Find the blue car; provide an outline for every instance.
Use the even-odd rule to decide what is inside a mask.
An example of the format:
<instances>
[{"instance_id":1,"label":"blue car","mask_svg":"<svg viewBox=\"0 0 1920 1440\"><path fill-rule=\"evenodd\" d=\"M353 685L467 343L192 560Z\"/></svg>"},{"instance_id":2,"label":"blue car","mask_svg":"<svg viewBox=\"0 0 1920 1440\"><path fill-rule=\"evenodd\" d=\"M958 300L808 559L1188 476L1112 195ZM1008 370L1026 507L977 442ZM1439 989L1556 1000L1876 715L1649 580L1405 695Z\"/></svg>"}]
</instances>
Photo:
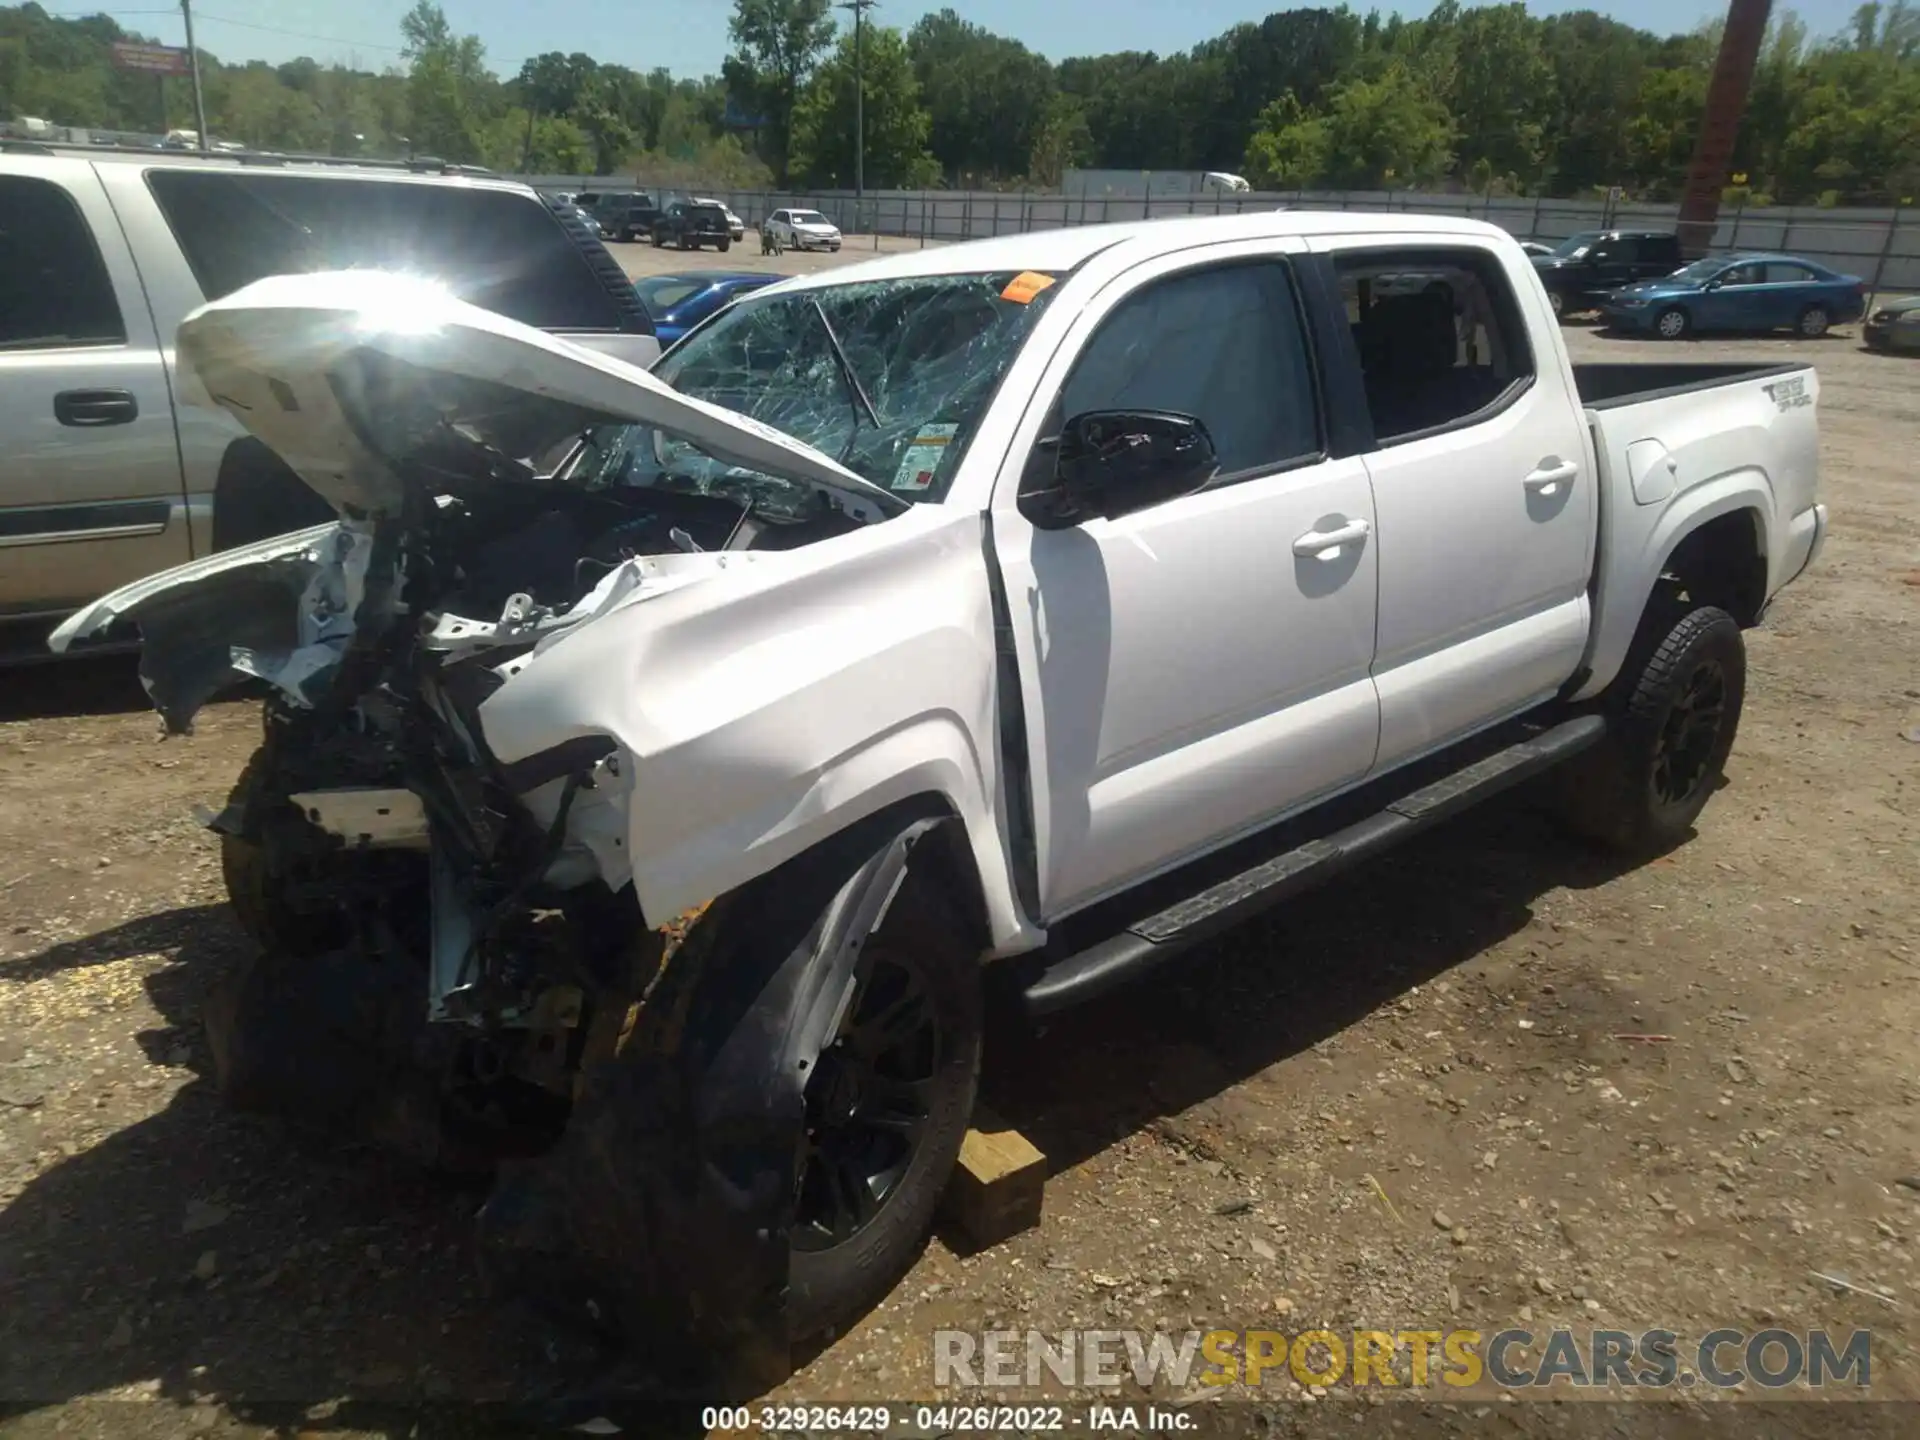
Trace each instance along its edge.
<instances>
[{"instance_id":1,"label":"blue car","mask_svg":"<svg viewBox=\"0 0 1920 1440\"><path fill-rule=\"evenodd\" d=\"M689 272L645 278L635 281L635 288L654 323L656 335L663 349L735 298L785 278L771 273L715 272Z\"/></svg>"},{"instance_id":2,"label":"blue car","mask_svg":"<svg viewBox=\"0 0 1920 1440\"><path fill-rule=\"evenodd\" d=\"M1611 293L1602 304L1602 316L1609 326L1676 341L1698 331L1765 331L1790 328L1808 339L1823 335L1833 324L1857 321L1864 313L1865 282L1859 277L1838 273L1811 261L1787 255L1747 253L1711 257L1693 262L1668 276L1634 284Z\"/></svg>"}]
</instances>

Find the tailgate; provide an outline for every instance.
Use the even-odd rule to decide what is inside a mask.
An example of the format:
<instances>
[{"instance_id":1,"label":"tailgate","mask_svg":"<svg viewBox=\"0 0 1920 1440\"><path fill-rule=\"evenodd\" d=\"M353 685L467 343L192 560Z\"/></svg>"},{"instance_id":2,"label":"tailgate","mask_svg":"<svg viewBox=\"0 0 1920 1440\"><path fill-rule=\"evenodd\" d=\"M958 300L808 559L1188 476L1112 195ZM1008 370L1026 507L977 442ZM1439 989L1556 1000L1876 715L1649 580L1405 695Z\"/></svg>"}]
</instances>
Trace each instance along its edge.
<instances>
[{"instance_id":1,"label":"tailgate","mask_svg":"<svg viewBox=\"0 0 1920 1440\"><path fill-rule=\"evenodd\" d=\"M1609 677L1632 638L1648 590L1684 534L1719 516L1746 511L1756 526L1755 544L1767 558L1766 596L1770 598L1808 564L1819 531L1817 423L1818 376L1810 365L1771 366L1729 375L1727 367L1685 384L1676 367L1647 366L1650 388L1634 389L1616 383L1582 390L1615 392L1583 402L1598 461L1603 501L1592 662L1597 684Z\"/></svg>"}]
</instances>

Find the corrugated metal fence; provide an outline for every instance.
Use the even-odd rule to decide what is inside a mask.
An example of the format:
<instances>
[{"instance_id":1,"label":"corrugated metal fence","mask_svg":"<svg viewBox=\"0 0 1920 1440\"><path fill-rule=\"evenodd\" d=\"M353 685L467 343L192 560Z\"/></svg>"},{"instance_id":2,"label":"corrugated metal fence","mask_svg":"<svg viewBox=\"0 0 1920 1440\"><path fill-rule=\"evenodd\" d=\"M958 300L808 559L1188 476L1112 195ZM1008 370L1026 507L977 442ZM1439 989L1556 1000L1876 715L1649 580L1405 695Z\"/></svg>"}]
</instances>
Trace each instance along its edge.
<instances>
[{"instance_id":1,"label":"corrugated metal fence","mask_svg":"<svg viewBox=\"0 0 1920 1440\"><path fill-rule=\"evenodd\" d=\"M1412 192L1281 192L1158 197L940 191L869 191L857 204L850 192L773 192L714 189L695 192L724 201L752 227L780 207L819 209L850 235L884 235L940 243L1084 224L1288 208L1464 215L1498 224L1520 238L1552 242L1586 229L1622 226L1672 230L1677 222L1677 206L1538 198L1492 198ZM1722 210L1714 244L1715 250L1762 249L1796 253L1865 279L1875 292L1920 291L1920 209L1728 206ZM537 176L527 178L541 188L580 190L629 184L624 178Z\"/></svg>"}]
</instances>

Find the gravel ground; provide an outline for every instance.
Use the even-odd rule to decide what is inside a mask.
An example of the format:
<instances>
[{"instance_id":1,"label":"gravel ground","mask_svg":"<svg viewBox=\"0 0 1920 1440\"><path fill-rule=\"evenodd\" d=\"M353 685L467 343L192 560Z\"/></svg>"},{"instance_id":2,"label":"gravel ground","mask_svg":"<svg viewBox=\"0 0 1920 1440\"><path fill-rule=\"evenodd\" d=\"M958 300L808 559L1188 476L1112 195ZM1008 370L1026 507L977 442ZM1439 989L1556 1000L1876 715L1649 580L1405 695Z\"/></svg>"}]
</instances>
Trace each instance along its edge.
<instances>
[{"instance_id":1,"label":"gravel ground","mask_svg":"<svg viewBox=\"0 0 1920 1440\"><path fill-rule=\"evenodd\" d=\"M1654 864L1625 871L1561 841L1519 800L1486 808L1109 1000L990 1044L984 1096L1050 1157L1042 1227L980 1254L937 1236L883 1306L808 1362L775 1399L856 1401L933 1395L929 1332L945 1327L1499 1328L1507 1324L1874 1329L1873 1396L1920 1398L1912 1347L1920 1200L1913 1061L1920 666L1915 665L1920 532L1911 450L1920 431L1920 362L1871 356L1844 333L1823 341L1701 342L1681 354L1819 362L1825 486L1835 525L1825 559L1752 635L1749 705L1728 778L1692 841ZM162 743L127 662L103 660L9 674L0 690L0 1384L13 1433L237 1434L312 1408L305 1429L389 1429L338 1401L510 1397L553 1371L552 1337L481 1295L468 1245L475 1196L224 1113L210 1090L197 1012L212 983L243 953L194 804L219 803L256 738L254 704L212 706L192 739ZM1577 358L1673 359L1674 349L1574 330ZM616 246L635 274L711 262ZM837 257L784 257L787 270L871 254L861 240ZM1885 1300L1813 1279L1815 1270L1887 1293ZM712 261L754 269L773 262L739 251Z\"/></svg>"}]
</instances>

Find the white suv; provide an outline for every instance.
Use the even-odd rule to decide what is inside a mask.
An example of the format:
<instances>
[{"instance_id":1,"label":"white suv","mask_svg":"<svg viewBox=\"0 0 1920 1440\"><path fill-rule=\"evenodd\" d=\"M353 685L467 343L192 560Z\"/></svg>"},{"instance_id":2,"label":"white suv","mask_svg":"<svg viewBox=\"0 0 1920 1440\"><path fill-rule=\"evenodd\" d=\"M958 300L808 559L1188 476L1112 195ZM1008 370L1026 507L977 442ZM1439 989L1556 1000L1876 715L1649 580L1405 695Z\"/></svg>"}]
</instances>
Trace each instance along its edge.
<instances>
[{"instance_id":1,"label":"white suv","mask_svg":"<svg viewBox=\"0 0 1920 1440\"><path fill-rule=\"evenodd\" d=\"M843 236L839 228L817 211L805 209L781 209L775 211L766 222L764 229L767 235L778 240L782 247L793 249L821 249L836 252L841 248Z\"/></svg>"}]
</instances>

